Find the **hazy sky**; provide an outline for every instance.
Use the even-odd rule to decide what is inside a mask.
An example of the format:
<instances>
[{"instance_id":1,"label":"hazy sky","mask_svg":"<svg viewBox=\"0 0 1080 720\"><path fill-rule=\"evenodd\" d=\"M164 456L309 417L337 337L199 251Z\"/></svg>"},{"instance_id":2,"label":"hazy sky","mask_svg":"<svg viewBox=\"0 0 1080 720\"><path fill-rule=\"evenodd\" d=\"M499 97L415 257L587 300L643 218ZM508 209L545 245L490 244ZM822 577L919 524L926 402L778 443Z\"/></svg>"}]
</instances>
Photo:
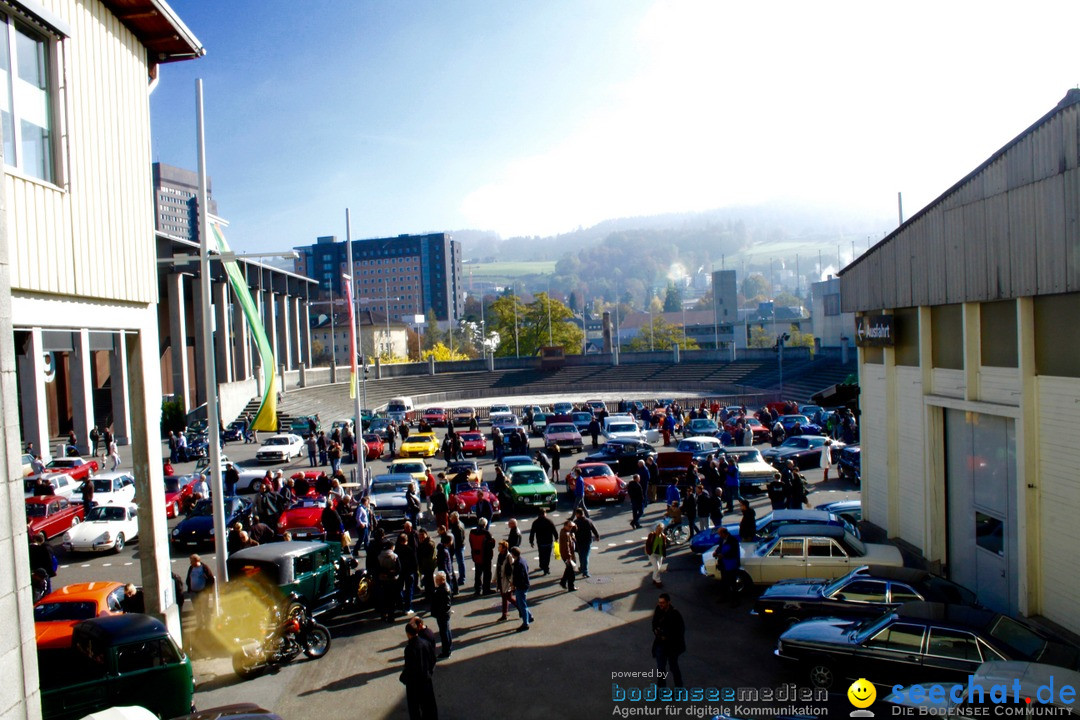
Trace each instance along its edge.
<instances>
[{"instance_id":1,"label":"hazy sky","mask_svg":"<svg viewBox=\"0 0 1080 720\"><path fill-rule=\"evenodd\" d=\"M556 233L615 217L700 210L779 198L895 218L897 190L909 217L1054 106L1080 78L1072 32L1080 23L1079 2L647 2L643 0L369 1L171 0L171 5L208 49L203 59L161 66L161 82L151 97L155 160L195 170L195 77L204 81L208 165L220 214L231 222L227 236L241 250L288 248L327 234L345 237L344 208L351 208L353 238L473 228L512 236Z\"/></svg>"}]
</instances>

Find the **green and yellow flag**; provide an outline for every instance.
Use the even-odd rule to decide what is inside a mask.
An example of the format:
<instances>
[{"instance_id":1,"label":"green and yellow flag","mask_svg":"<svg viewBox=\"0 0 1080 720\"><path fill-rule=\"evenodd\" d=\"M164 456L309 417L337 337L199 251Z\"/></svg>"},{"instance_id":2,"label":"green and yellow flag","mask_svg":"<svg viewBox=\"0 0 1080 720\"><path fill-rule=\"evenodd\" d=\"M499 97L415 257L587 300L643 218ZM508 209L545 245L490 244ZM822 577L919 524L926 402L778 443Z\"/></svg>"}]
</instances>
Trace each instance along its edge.
<instances>
[{"instance_id":1,"label":"green and yellow flag","mask_svg":"<svg viewBox=\"0 0 1080 720\"><path fill-rule=\"evenodd\" d=\"M234 293L242 308L254 338L261 360L264 394L259 408L253 420L252 428L257 431L276 431L278 422L276 405L277 399L277 377L275 371L275 359L260 316L251 296L246 278L235 260L222 262ZM218 251L222 253L230 252L229 247L221 229L217 223L211 223L212 234L215 239Z\"/></svg>"}]
</instances>

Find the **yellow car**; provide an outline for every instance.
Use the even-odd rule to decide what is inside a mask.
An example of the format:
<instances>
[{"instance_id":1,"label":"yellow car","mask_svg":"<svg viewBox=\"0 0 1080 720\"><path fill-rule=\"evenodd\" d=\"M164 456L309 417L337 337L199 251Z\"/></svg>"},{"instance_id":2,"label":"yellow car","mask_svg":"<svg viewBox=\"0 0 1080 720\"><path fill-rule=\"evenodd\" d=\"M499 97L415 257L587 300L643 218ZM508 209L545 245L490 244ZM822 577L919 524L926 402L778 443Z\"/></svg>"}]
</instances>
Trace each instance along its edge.
<instances>
[{"instance_id":1,"label":"yellow car","mask_svg":"<svg viewBox=\"0 0 1080 720\"><path fill-rule=\"evenodd\" d=\"M434 433L427 432L412 434L400 444L398 453L399 457L434 457L439 451L441 445Z\"/></svg>"},{"instance_id":2,"label":"yellow car","mask_svg":"<svg viewBox=\"0 0 1080 720\"><path fill-rule=\"evenodd\" d=\"M397 474L410 474L417 484L417 488L421 498L429 497L434 490L434 477L426 463L422 460L395 460L389 466L388 473Z\"/></svg>"}]
</instances>

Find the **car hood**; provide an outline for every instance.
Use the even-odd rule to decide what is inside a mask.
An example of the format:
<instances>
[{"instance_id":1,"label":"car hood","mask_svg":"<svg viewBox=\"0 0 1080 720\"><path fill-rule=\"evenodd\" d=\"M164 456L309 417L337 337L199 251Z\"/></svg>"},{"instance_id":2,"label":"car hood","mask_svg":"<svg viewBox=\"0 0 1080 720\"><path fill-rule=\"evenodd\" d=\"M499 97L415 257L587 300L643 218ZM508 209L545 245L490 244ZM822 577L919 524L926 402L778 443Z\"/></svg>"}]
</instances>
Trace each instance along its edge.
<instances>
[{"instance_id":1,"label":"car hood","mask_svg":"<svg viewBox=\"0 0 1080 720\"><path fill-rule=\"evenodd\" d=\"M757 477L759 476L771 478L777 473L776 469L768 463L763 461L746 462L738 463L738 469L741 476Z\"/></svg>"},{"instance_id":2,"label":"car hood","mask_svg":"<svg viewBox=\"0 0 1080 720\"><path fill-rule=\"evenodd\" d=\"M119 524L111 522L93 521L91 522L83 522L71 528L68 532L72 541L77 542L81 541L86 542L93 540L107 532L115 531Z\"/></svg>"},{"instance_id":3,"label":"car hood","mask_svg":"<svg viewBox=\"0 0 1080 720\"><path fill-rule=\"evenodd\" d=\"M193 516L185 519L178 524L176 528L181 534L190 533L195 533L208 534L213 526L213 516Z\"/></svg>"},{"instance_id":4,"label":"car hood","mask_svg":"<svg viewBox=\"0 0 1080 720\"><path fill-rule=\"evenodd\" d=\"M792 626L779 637L782 642L793 642L843 646L852 644L855 630L859 623L835 618L822 618L803 621Z\"/></svg>"},{"instance_id":5,"label":"car hood","mask_svg":"<svg viewBox=\"0 0 1080 720\"><path fill-rule=\"evenodd\" d=\"M557 493L556 488L549 482L545 483L541 483L525 485L519 485L511 486L511 492L519 496L530 495L540 495L553 494Z\"/></svg>"},{"instance_id":6,"label":"car hood","mask_svg":"<svg viewBox=\"0 0 1080 720\"><path fill-rule=\"evenodd\" d=\"M717 546L719 542L719 537L716 528L710 528L696 533L690 542L691 551L702 554ZM735 532L737 535L737 524Z\"/></svg>"},{"instance_id":7,"label":"car hood","mask_svg":"<svg viewBox=\"0 0 1080 720\"><path fill-rule=\"evenodd\" d=\"M312 507L308 508L298 508L285 511L279 519L279 524L284 525L310 527L320 522L323 508L317 507Z\"/></svg>"},{"instance_id":8,"label":"car hood","mask_svg":"<svg viewBox=\"0 0 1080 720\"><path fill-rule=\"evenodd\" d=\"M38 649L63 649L71 646L73 629L81 620L66 620L62 621L35 622L36 643Z\"/></svg>"},{"instance_id":9,"label":"car hood","mask_svg":"<svg viewBox=\"0 0 1080 720\"><path fill-rule=\"evenodd\" d=\"M802 600L810 598L820 598L822 589L828 585L824 580L809 581L799 580L793 580L785 582L781 582L767 588L760 599L779 600Z\"/></svg>"}]
</instances>

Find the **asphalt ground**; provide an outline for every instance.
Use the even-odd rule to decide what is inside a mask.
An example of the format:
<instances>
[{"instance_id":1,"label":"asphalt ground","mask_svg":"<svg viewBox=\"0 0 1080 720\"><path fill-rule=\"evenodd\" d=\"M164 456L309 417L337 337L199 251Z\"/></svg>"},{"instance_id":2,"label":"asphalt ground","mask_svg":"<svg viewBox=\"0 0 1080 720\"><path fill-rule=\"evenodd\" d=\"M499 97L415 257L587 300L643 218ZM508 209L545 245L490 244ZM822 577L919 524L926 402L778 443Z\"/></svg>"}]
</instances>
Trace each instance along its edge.
<instances>
[{"instance_id":1,"label":"asphalt ground","mask_svg":"<svg viewBox=\"0 0 1080 720\"><path fill-rule=\"evenodd\" d=\"M736 608L721 600L716 582L700 574L700 561L684 545L671 551L661 590L654 588L642 546L649 527L663 515L663 503L650 504L640 530L629 527L629 504L606 505L591 511L602 539L592 547L592 578L578 578L576 593L559 588L561 565L553 559L551 576L540 576L535 552L526 555L533 572L529 600L536 621L529 632L516 632L519 623L512 608L509 621L499 622L501 611L498 595L474 597L471 592L471 562L466 561L469 582L455 600L452 626L455 638L453 657L439 662L433 679L442 718L663 717L709 717L722 712L738 717L780 717L784 708L812 716L849 713L852 707L841 694L813 702L720 701L692 702L633 702L636 692L646 691L655 679L639 675L653 672L651 618L660 592L667 592L685 620L687 651L679 658L685 686L704 690L741 689L742 696L780 687L779 697L794 690L793 683L807 693L805 679L785 670L772 654L778 632L749 615L749 597ZM213 656L214 645L200 641L197 633L187 633L196 671L196 704L201 708L244 701L256 702L289 720L357 713L374 718L405 718L404 686L400 683L405 617L387 625L371 609L324 619L334 637L330 652L320 660L300 659L278 670L244 682L232 672L228 656ZM137 541L117 555L64 557L55 585L94 580L140 581ZM856 489L834 477L823 483L819 472L806 473L812 484L811 504L859 496ZM254 466L255 445L229 443L224 451L242 466ZM187 564L187 552L173 555L173 568L183 577ZM507 537L506 515L491 527L496 540ZM769 510L764 494L751 497L759 515ZM563 503L551 516L558 526L570 510ZM308 466L305 458L277 468L298 469ZM526 536L532 515L522 514L518 519ZM563 457L564 473L582 455ZM491 455L482 462L487 477L493 475ZM424 618L426 606L422 599L413 605ZM436 472L444 465L439 458L428 460ZM386 460L374 462L373 472L382 472ZM191 464L180 464L177 473L191 470ZM628 700L613 700L626 691Z\"/></svg>"}]
</instances>

